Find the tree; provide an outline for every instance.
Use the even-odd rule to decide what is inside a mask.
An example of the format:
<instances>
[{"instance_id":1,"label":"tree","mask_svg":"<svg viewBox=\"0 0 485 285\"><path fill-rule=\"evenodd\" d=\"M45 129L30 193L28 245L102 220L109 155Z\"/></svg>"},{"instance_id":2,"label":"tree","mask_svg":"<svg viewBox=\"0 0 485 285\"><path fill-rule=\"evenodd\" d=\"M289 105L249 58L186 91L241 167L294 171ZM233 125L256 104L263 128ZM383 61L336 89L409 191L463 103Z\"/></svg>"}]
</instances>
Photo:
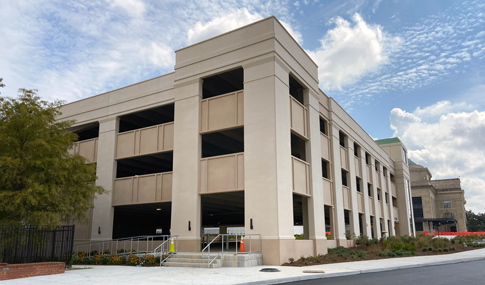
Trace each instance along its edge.
<instances>
[{"instance_id":1,"label":"tree","mask_svg":"<svg viewBox=\"0 0 485 285\"><path fill-rule=\"evenodd\" d=\"M63 102L57 101L50 103L42 100L36 94L36 90L19 89L18 98L0 97L0 223L18 223L55 226L67 222L76 220L82 222L87 222L86 211L93 207L92 202L94 195L104 193L104 189L93 184L96 179L95 166L86 164L84 158L78 155L70 155L68 152L77 138L77 135L69 131L73 121L56 121L55 118L61 114L59 109Z\"/></svg>"},{"instance_id":2,"label":"tree","mask_svg":"<svg viewBox=\"0 0 485 285\"><path fill-rule=\"evenodd\" d=\"M485 213L480 213L476 214L471 210L466 211L467 226L467 230L470 232L481 232L485 231Z\"/></svg>"}]
</instances>

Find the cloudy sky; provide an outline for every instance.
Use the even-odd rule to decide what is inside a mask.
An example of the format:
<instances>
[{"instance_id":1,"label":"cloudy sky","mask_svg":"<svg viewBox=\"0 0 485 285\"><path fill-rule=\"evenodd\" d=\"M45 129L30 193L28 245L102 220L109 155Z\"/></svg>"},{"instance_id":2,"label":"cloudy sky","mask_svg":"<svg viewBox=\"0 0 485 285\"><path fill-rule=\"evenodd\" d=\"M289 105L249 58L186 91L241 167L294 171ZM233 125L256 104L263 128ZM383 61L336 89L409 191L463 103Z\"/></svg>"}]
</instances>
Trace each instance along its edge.
<instances>
[{"instance_id":1,"label":"cloudy sky","mask_svg":"<svg viewBox=\"0 0 485 285\"><path fill-rule=\"evenodd\" d=\"M60 99L70 102L173 71L174 50L266 17L274 15L279 19L319 66L320 87L326 94L335 98L373 138L399 136L409 149L409 156L415 161L428 167L436 178L449 178L460 177L466 193L467 203L466 208L485 213L485 2L477 0L466 1L434 0L358 0L346 1L300 0L296 1L276 0L199 0L195 1L103 0L96 1L44 0L26 1L0 1L0 74L6 85L1 95L14 96L19 87L38 89L41 96L49 100Z\"/></svg>"}]
</instances>

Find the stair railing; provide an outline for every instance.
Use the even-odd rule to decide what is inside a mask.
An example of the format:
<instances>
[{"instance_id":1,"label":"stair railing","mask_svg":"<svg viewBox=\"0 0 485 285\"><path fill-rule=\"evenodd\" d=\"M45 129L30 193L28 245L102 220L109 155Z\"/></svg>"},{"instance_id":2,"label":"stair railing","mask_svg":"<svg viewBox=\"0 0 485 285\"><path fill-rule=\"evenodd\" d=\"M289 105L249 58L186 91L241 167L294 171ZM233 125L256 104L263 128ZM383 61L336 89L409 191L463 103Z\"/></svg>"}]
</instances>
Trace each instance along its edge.
<instances>
[{"instance_id":1,"label":"stair railing","mask_svg":"<svg viewBox=\"0 0 485 285\"><path fill-rule=\"evenodd\" d=\"M208 269L210 266L219 256L224 255L225 241L227 249L228 249L230 241L229 238L231 236L235 236L235 244L236 250L235 255L241 254L238 248L238 242L240 242L243 236L249 237L249 251L243 253L248 254L257 253L261 253L261 235L259 234L219 234L214 238L207 244L202 251L202 257L204 257L205 250L207 250L208 258ZM222 249L212 260L210 257L210 252L211 244L221 236L222 245ZM257 252L252 250L252 244L253 236L257 236L259 244ZM240 237L238 240L238 235Z\"/></svg>"},{"instance_id":2,"label":"stair railing","mask_svg":"<svg viewBox=\"0 0 485 285\"><path fill-rule=\"evenodd\" d=\"M216 257L211 260L210 257L210 247L213 242L219 237L223 235L219 234L213 239L212 239L202 251L202 257L204 257L204 252L207 248L208 252L208 268L210 268L210 266L214 261L218 257L222 254L223 254L223 249L222 247L222 251L217 254Z\"/></svg>"},{"instance_id":3,"label":"stair railing","mask_svg":"<svg viewBox=\"0 0 485 285\"><path fill-rule=\"evenodd\" d=\"M156 256L158 251L159 252L160 258L160 265L161 267L162 263L169 259L172 255L177 253L178 249L178 235L170 235L165 241L156 248L154 250L154 255ZM171 242L175 237L174 247L174 251L170 251ZM163 257L164 252L169 254L164 258Z\"/></svg>"}]
</instances>

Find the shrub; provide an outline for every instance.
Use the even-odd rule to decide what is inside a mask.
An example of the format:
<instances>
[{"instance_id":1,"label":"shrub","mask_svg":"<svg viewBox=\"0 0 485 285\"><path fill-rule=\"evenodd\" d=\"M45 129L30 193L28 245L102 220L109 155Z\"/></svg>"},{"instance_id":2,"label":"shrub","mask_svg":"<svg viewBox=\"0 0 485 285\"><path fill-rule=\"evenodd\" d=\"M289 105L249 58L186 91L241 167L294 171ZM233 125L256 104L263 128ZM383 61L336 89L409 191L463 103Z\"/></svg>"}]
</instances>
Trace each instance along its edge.
<instances>
[{"instance_id":1,"label":"shrub","mask_svg":"<svg viewBox=\"0 0 485 285\"><path fill-rule=\"evenodd\" d=\"M428 251L433 251L433 248L432 247L428 247Z\"/></svg>"},{"instance_id":2,"label":"shrub","mask_svg":"<svg viewBox=\"0 0 485 285\"><path fill-rule=\"evenodd\" d=\"M444 249L440 248L439 247L438 252L442 252L443 250Z\"/></svg>"},{"instance_id":3,"label":"shrub","mask_svg":"<svg viewBox=\"0 0 485 285\"><path fill-rule=\"evenodd\" d=\"M108 264L117 265L121 265L126 263L126 260L125 259L118 256L111 256L109 260Z\"/></svg>"},{"instance_id":4,"label":"shrub","mask_svg":"<svg viewBox=\"0 0 485 285\"><path fill-rule=\"evenodd\" d=\"M155 265L156 263L156 257L152 255L147 255L149 256L145 256L144 260L142 262L143 265Z\"/></svg>"},{"instance_id":5,"label":"shrub","mask_svg":"<svg viewBox=\"0 0 485 285\"><path fill-rule=\"evenodd\" d=\"M392 247L393 250L400 250L404 249L404 243L402 242L397 242L393 244Z\"/></svg>"},{"instance_id":6,"label":"shrub","mask_svg":"<svg viewBox=\"0 0 485 285\"><path fill-rule=\"evenodd\" d=\"M428 250L428 248L422 248L423 253L424 252L427 252Z\"/></svg>"},{"instance_id":7,"label":"shrub","mask_svg":"<svg viewBox=\"0 0 485 285\"><path fill-rule=\"evenodd\" d=\"M294 261L294 258L289 258L288 260L291 265Z\"/></svg>"},{"instance_id":8,"label":"shrub","mask_svg":"<svg viewBox=\"0 0 485 285\"><path fill-rule=\"evenodd\" d=\"M449 249L448 248L444 248L443 251L445 252L449 252Z\"/></svg>"},{"instance_id":9,"label":"shrub","mask_svg":"<svg viewBox=\"0 0 485 285\"><path fill-rule=\"evenodd\" d=\"M355 239L356 245L367 246L371 245L370 244L369 239L366 235L362 235L362 233L360 236Z\"/></svg>"},{"instance_id":10,"label":"shrub","mask_svg":"<svg viewBox=\"0 0 485 285\"><path fill-rule=\"evenodd\" d=\"M139 264L140 262L140 258L139 258L134 255L130 255L127 261L128 264L131 265L135 265L135 266Z\"/></svg>"},{"instance_id":11,"label":"shrub","mask_svg":"<svg viewBox=\"0 0 485 285\"><path fill-rule=\"evenodd\" d=\"M406 244L405 244L403 249L411 252L416 252L417 250L415 245L413 244L415 243L408 243Z\"/></svg>"},{"instance_id":12,"label":"shrub","mask_svg":"<svg viewBox=\"0 0 485 285\"><path fill-rule=\"evenodd\" d=\"M360 258L366 258L366 254L368 254L364 251L357 251L357 256Z\"/></svg>"}]
</instances>

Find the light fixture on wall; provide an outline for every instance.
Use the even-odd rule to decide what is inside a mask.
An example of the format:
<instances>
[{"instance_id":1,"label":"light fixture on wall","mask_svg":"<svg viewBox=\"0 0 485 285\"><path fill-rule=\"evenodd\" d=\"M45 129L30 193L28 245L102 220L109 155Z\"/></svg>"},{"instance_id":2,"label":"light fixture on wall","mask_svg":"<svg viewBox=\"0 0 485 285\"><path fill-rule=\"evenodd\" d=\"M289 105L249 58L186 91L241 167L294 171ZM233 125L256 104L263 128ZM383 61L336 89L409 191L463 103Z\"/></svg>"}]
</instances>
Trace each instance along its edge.
<instances>
[{"instance_id":1,"label":"light fixture on wall","mask_svg":"<svg viewBox=\"0 0 485 285\"><path fill-rule=\"evenodd\" d=\"M188 221L188 230L191 231L191 223L192 222Z\"/></svg>"},{"instance_id":2,"label":"light fixture on wall","mask_svg":"<svg viewBox=\"0 0 485 285\"><path fill-rule=\"evenodd\" d=\"M98 230L98 234L101 234L101 230L99 225Z\"/></svg>"},{"instance_id":3,"label":"light fixture on wall","mask_svg":"<svg viewBox=\"0 0 485 285\"><path fill-rule=\"evenodd\" d=\"M155 210L160 211L161 211L161 208L158 208Z\"/></svg>"},{"instance_id":4,"label":"light fixture on wall","mask_svg":"<svg viewBox=\"0 0 485 285\"><path fill-rule=\"evenodd\" d=\"M253 227L253 220L251 217L250 222L250 228L252 231Z\"/></svg>"}]
</instances>

